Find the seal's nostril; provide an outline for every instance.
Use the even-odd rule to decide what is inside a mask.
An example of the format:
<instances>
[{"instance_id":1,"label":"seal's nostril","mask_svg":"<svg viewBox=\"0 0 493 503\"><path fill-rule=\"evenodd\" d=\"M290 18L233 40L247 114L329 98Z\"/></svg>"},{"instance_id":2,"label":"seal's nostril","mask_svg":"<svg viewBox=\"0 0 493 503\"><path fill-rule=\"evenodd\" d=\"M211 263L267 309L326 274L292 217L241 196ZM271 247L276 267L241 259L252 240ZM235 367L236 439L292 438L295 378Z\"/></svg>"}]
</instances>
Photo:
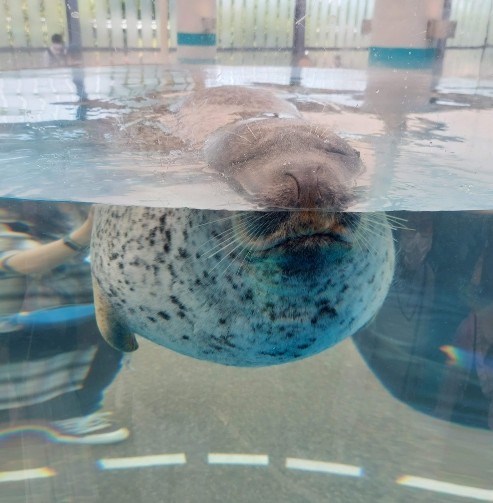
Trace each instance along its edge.
<instances>
[{"instance_id":1,"label":"seal's nostril","mask_svg":"<svg viewBox=\"0 0 493 503\"><path fill-rule=\"evenodd\" d=\"M299 182L297 178L291 173L285 173L285 176L290 178L294 183L293 186L295 193L294 193L296 201L299 202L301 198L301 190Z\"/></svg>"}]
</instances>

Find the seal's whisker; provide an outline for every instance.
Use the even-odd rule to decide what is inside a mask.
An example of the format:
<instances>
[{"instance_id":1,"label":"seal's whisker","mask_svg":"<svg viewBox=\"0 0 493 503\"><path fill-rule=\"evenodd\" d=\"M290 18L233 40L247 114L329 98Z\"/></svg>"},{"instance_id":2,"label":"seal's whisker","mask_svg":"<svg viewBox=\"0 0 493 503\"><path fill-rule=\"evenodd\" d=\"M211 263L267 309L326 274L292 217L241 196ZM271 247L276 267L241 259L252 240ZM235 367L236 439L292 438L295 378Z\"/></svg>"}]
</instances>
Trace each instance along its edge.
<instances>
[{"instance_id":1,"label":"seal's whisker","mask_svg":"<svg viewBox=\"0 0 493 503\"><path fill-rule=\"evenodd\" d=\"M401 229L410 230L410 229L403 227L396 227L386 222L375 220L368 220L367 224L369 227L371 229L377 233L379 234L375 234L377 238L381 238L382 236L385 232L388 225L392 230Z\"/></svg>"},{"instance_id":2,"label":"seal's whisker","mask_svg":"<svg viewBox=\"0 0 493 503\"><path fill-rule=\"evenodd\" d=\"M227 229L227 235L226 239L211 249L210 251L215 250L212 254L205 258L212 258L223 250L227 250L227 251L226 255L221 259L220 263L226 258L232 254L239 246L243 246L241 242L239 245L232 249L228 250L229 247L233 245L237 240L236 231L232 228ZM261 216L252 214L250 214L245 217L247 227L253 223L254 224L260 220ZM213 269L216 268L218 264L215 265ZM220 249L217 249L219 245Z\"/></svg>"},{"instance_id":3,"label":"seal's whisker","mask_svg":"<svg viewBox=\"0 0 493 503\"><path fill-rule=\"evenodd\" d=\"M369 234L373 234L373 236L376 240L381 239L384 237L388 229L394 230L392 226L383 221L368 221L367 223ZM397 241L395 237L391 233L391 239L395 242Z\"/></svg>"},{"instance_id":4,"label":"seal's whisker","mask_svg":"<svg viewBox=\"0 0 493 503\"><path fill-rule=\"evenodd\" d=\"M386 213L386 219L391 222L402 225L405 225L408 221L408 219L395 216L388 213Z\"/></svg>"},{"instance_id":5,"label":"seal's whisker","mask_svg":"<svg viewBox=\"0 0 493 503\"><path fill-rule=\"evenodd\" d=\"M210 239L203 243L198 247L198 251L202 249L209 243L219 238L225 238L220 241L209 249L209 253L210 252L220 247L233 236L234 236L235 232L233 228L229 227L228 228L212 237ZM253 220L254 217L249 215L245 218Z\"/></svg>"},{"instance_id":6,"label":"seal's whisker","mask_svg":"<svg viewBox=\"0 0 493 503\"><path fill-rule=\"evenodd\" d=\"M215 220L208 221L201 224L195 225L194 228L199 228L207 225L211 225L227 220L231 218L231 215L227 215L229 216L222 217Z\"/></svg>"},{"instance_id":7,"label":"seal's whisker","mask_svg":"<svg viewBox=\"0 0 493 503\"><path fill-rule=\"evenodd\" d=\"M329 138L326 136L327 132L331 129L328 127L326 127L323 131L321 135L320 135L322 139L326 140Z\"/></svg>"},{"instance_id":8,"label":"seal's whisker","mask_svg":"<svg viewBox=\"0 0 493 503\"><path fill-rule=\"evenodd\" d=\"M254 228L256 227L251 227L252 223L254 225L258 225L262 228L267 222L268 224L268 213L264 212L258 212L258 214L255 218L245 222L245 226L247 230L248 230L250 234L254 233L260 227Z\"/></svg>"},{"instance_id":9,"label":"seal's whisker","mask_svg":"<svg viewBox=\"0 0 493 503\"><path fill-rule=\"evenodd\" d=\"M209 250L209 254L204 258L208 259L212 258L219 253L226 249L230 246L235 243L236 239L236 237L232 231L232 235L226 239L220 242L220 243Z\"/></svg>"},{"instance_id":10,"label":"seal's whisker","mask_svg":"<svg viewBox=\"0 0 493 503\"><path fill-rule=\"evenodd\" d=\"M317 125L313 125L310 130L310 134L314 134L318 136L318 130L319 126Z\"/></svg>"},{"instance_id":11,"label":"seal's whisker","mask_svg":"<svg viewBox=\"0 0 493 503\"><path fill-rule=\"evenodd\" d=\"M376 219L367 219L365 222L366 225L371 226L371 228L376 229L385 229L387 228L387 224L384 221Z\"/></svg>"},{"instance_id":12,"label":"seal's whisker","mask_svg":"<svg viewBox=\"0 0 493 503\"><path fill-rule=\"evenodd\" d=\"M387 219L389 224L393 230L407 230L411 231L416 230L406 225L404 223L408 221L404 219L395 220L387 215Z\"/></svg>"},{"instance_id":13,"label":"seal's whisker","mask_svg":"<svg viewBox=\"0 0 493 503\"><path fill-rule=\"evenodd\" d=\"M215 241L219 238L221 238L218 243L216 243L212 246L209 248L209 252L221 246L234 234L234 231L230 228L221 233L217 234L201 244L197 249L197 252L201 250L210 243Z\"/></svg>"},{"instance_id":14,"label":"seal's whisker","mask_svg":"<svg viewBox=\"0 0 493 503\"><path fill-rule=\"evenodd\" d=\"M407 222L408 220L408 219L387 213L386 215L387 219L404 222Z\"/></svg>"},{"instance_id":15,"label":"seal's whisker","mask_svg":"<svg viewBox=\"0 0 493 503\"><path fill-rule=\"evenodd\" d=\"M229 250L227 254L215 265L210 269L209 273L213 271L226 259L227 259L232 252L243 245L242 243L238 243L232 250ZM232 244L233 244L234 244L234 240L233 243L231 243L227 246L224 248L226 248Z\"/></svg>"},{"instance_id":16,"label":"seal's whisker","mask_svg":"<svg viewBox=\"0 0 493 503\"><path fill-rule=\"evenodd\" d=\"M257 220L251 222L247 222L246 228L251 237L250 241L248 242L252 242L259 237L261 233L269 224L269 217L266 218L266 214L261 214ZM253 227L250 226L253 224Z\"/></svg>"},{"instance_id":17,"label":"seal's whisker","mask_svg":"<svg viewBox=\"0 0 493 503\"><path fill-rule=\"evenodd\" d=\"M370 219L366 220L363 231L361 231L360 236L364 232L365 234L365 239L368 243L367 249L371 252L376 252L376 245L375 243L384 238L385 235L388 231L389 226L386 221L384 216L382 220L376 219Z\"/></svg>"},{"instance_id":18,"label":"seal's whisker","mask_svg":"<svg viewBox=\"0 0 493 503\"><path fill-rule=\"evenodd\" d=\"M256 141L258 139L250 127L251 126L247 124L247 128L250 132Z\"/></svg>"},{"instance_id":19,"label":"seal's whisker","mask_svg":"<svg viewBox=\"0 0 493 503\"><path fill-rule=\"evenodd\" d=\"M255 212L255 214L250 214L243 218L242 225L248 234L251 234L252 225L254 227L258 225L262 220L263 219L265 214L262 212L258 212L260 213ZM233 232L238 232L234 230L233 230Z\"/></svg>"},{"instance_id":20,"label":"seal's whisker","mask_svg":"<svg viewBox=\"0 0 493 503\"><path fill-rule=\"evenodd\" d=\"M363 252L367 250L367 245L363 246L364 243L359 234L355 234L353 240L354 238L354 243L355 247L359 252Z\"/></svg>"},{"instance_id":21,"label":"seal's whisker","mask_svg":"<svg viewBox=\"0 0 493 503\"><path fill-rule=\"evenodd\" d=\"M252 243L259 237L262 232L269 224L268 218L265 221L259 225L253 230L252 228L251 237L245 245L244 249L247 249L248 244ZM237 275L241 269L241 268L252 253L255 247L251 246L243 258L236 272Z\"/></svg>"},{"instance_id":22,"label":"seal's whisker","mask_svg":"<svg viewBox=\"0 0 493 503\"><path fill-rule=\"evenodd\" d=\"M225 134L230 134L228 135L236 136L244 140L250 144L254 143L251 141L246 137L242 135L229 131L225 131Z\"/></svg>"},{"instance_id":23,"label":"seal's whisker","mask_svg":"<svg viewBox=\"0 0 493 503\"><path fill-rule=\"evenodd\" d=\"M383 221L368 219L366 220L365 221L365 225L366 229L372 229L377 237L381 237L382 233L378 234L378 231L382 231L386 229L388 227L387 226Z\"/></svg>"},{"instance_id":24,"label":"seal's whisker","mask_svg":"<svg viewBox=\"0 0 493 503\"><path fill-rule=\"evenodd\" d=\"M249 249L245 243L242 250L238 253L239 261L238 266L234 274L239 275L246 261L246 257L252 252L252 248ZM241 255L244 254L243 256Z\"/></svg>"},{"instance_id":25,"label":"seal's whisker","mask_svg":"<svg viewBox=\"0 0 493 503\"><path fill-rule=\"evenodd\" d=\"M247 232L250 236L248 240L244 244L243 242L243 247L238 254L239 264L234 275L238 275L245 263L248 257L254 249L254 247L249 245L254 242L256 238L260 235L263 229L268 225L268 221L264 221L263 223L258 223L266 216L263 212L257 219L253 220L253 219L246 223ZM253 223L254 228L249 227Z\"/></svg>"},{"instance_id":26,"label":"seal's whisker","mask_svg":"<svg viewBox=\"0 0 493 503\"><path fill-rule=\"evenodd\" d=\"M231 260L228 265L222 272L220 277L223 277L226 273L229 268L233 264L233 260ZM243 247L242 248L237 254L237 256L241 256L241 255L244 251L246 249L246 245L241 243L238 245ZM233 253L236 248L235 248L228 253L228 256L231 256L232 252ZM241 262L235 274L237 274L239 269L240 269L242 263Z\"/></svg>"},{"instance_id":27,"label":"seal's whisker","mask_svg":"<svg viewBox=\"0 0 493 503\"><path fill-rule=\"evenodd\" d=\"M332 138L333 140L333 135L329 134L331 133L331 128L329 127L325 127L324 129L320 131L320 130L317 131L317 135L323 140L326 141L330 141Z\"/></svg>"},{"instance_id":28,"label":"seal's whisker","mask_svg":"<svg viewBox=\"0 0 493 503\"><path fill-rule=\"evenodd\" d=\"M367 231L368 228L366 226L365 230L359 229L355 232L354 237L356 243L360 246L360 250L370 252L374 251L374 246L372 242L370 240L368 235L366 231Z\"/></svg>"},{"instance_id":29,"label":"seal's whisker","mask_svg":"<svg viewBox=\"0 0 493 503\"><path fill-rule=\"evenodd\" d=\"M262 232L269 224L268 217L266 220L264 214L257 220L252 222L248 222L246 226L245 226L247 231L250 236L249 243L252 242L259 237Z\"/></svg>"}]
</instances>

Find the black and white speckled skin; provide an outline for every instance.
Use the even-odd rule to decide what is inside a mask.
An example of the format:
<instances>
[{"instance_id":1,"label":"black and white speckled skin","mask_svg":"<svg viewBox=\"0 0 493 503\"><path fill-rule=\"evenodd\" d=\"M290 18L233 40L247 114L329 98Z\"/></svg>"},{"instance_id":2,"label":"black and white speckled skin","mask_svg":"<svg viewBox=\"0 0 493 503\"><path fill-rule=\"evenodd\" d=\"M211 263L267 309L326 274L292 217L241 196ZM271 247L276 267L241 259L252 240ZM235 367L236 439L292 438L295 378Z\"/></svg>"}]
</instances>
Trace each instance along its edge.
<instances>
[{"instance_id":1,"label":"black and white speckled skin","mask_svg":"<svg viewBox=\"0 0 493 503\"><path fill-rule=\"evenodd\" d=\"M317 213L318 224L329 221L327 228L336 226L344 244L308 236L310 225L301 225L293 212L290 240L280 246L266 250L241 237L234 220L260 219L258 212L250 214L208 210L147 208L97 205L92 242L92 264L94 281L119 322L131 331L177 352L197 358L233 366L263 366L283 363L307 357L332 346L355 332L373 317L385 299L394 272L394 248L391 229L384 213L355 215L351 224L344 220L348 217L333 212ZM272 234L279 230L271 221ZM303 234L301 240L294 239L297 232Z\"/></svg>"}]
</instances>

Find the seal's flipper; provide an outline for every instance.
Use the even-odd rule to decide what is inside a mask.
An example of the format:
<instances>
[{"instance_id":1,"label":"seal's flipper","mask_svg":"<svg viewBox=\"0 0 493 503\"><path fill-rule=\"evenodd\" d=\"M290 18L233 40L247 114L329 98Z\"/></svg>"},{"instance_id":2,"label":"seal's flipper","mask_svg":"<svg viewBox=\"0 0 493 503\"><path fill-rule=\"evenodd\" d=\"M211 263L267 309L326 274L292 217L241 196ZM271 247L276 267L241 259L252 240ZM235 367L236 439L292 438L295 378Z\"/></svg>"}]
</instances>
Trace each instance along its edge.
<instances>
[{"instance_id":1,"label":"seal's flipper","mask_svg":"<svg viewBox=\"0 0 493 503\"><path fill-rule=\"evenodd\" d=\"M93 280L94 299L97 325L103 337L109 345L118 350L124 352L130 352L134 351L139 347L135 337L127 327L125 323L121 321L118 315L105 297L96 280Z\"/></svg>"}]
</instances>

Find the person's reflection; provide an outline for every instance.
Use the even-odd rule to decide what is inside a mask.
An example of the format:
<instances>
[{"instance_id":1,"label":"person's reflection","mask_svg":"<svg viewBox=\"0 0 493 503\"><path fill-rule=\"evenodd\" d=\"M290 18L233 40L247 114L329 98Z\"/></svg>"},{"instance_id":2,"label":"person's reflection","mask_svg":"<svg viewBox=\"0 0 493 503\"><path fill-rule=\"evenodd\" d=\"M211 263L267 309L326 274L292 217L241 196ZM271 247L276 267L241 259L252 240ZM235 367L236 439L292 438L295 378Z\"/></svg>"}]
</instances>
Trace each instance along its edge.
<instances>
[{"instance_id":1,"label":"person's reflection","mask_svg":"<svg viewBox=\"0 0 493 503\"><path fill-rule=\"evenodd\" d=\"M394 280L386 300L380 311L372 323L364 330L354 337L356 344L371 367L377 369L380 378L397 398L412 402L418 406L424 406L434 399L432 395L423 394L423 384L430 379L426 356L429 351L429 328L434 297L435 275L428 258L433 242L433 227L430 213L407 214L404 228L396 230L397 250L397 262Z\"/></svg>"},{"instance_id":2,"label":"person's reflection","mask_svg":"<svg viewBox=\"0 0 493 503\"><path fill-rule=\"evenodd\" d=\"M85 260L92 230L92 212L81 211L79 206L67 204L40 203L3 200L0 204L0 422L0 435L14 425L16 429L23 424L30 428L44 426L55 432L58 441L75 444L107 444L125 440L130 432L111 421L106 412L101 412L103 394L120 369L122 355L107 345L100 335L95 321L89 263Z\"/></svg>"},{"instance_id":3,"label":"person's reflection","mask_svg":"<svg viewBox=\"0 0 493 503\"><path fill-rule=\"evenodd\" d=\"M493 429L493 267L493 226L491 226L487 244L476 263L467 294L467 298L471 309L469 315L460 323L452 342L448 345L441 346L441 350L448 356L447 367L439 392L436 410L436 414L443 419L455 420L468 423L468 418L472 413L476 417L481 415L481 411L488 411L486 421L489 428Z\"/></svg>"},{"instance_id":4,"label":"person's reflection","mask_svg":"<svg viewBox=\"0 0 493 503\"><path fill-rule=\"evenodd\" d=\"M65 45L63 39L62 35L58 34L53 34L51 38L51 45L47 49L45 55L45 65L49 67L56 67L65 66L67 63L67 53Z\"/></svg>"}]
</instances>

